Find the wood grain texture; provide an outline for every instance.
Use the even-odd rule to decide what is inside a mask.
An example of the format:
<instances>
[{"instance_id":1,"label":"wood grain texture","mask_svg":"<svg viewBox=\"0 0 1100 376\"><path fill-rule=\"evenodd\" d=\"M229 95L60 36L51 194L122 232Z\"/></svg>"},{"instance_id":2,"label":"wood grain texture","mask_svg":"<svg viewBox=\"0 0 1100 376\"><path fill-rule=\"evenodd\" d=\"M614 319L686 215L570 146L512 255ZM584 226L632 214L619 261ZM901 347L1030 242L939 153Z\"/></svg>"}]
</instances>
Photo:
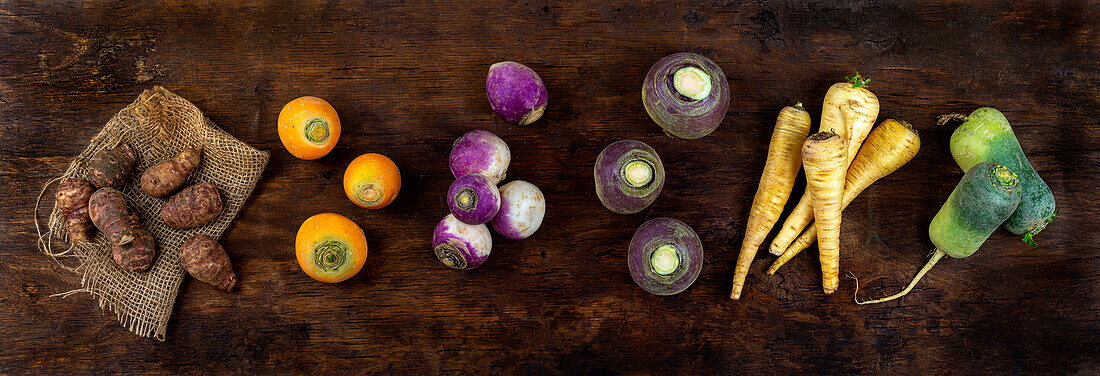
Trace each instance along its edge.
<instances>
[{"instance_id":1,"label":"wood grain texture","mask_svg":"<svg viewBox=\"0 0 1100 376\"><path fill-rule=\"evenodd\" d=\"M225 372L598 374L611 373L950 374L1095 374L1100 366L1100 249L1096 177L1100 175L1100 64L1100 6L1090 1L1020 2L1011 6L972 2L626 2L616 1L424 2L207 4L194 2L49 4L19 1L0 6L0 214L0 373ZM86 295L50 298L80 282L34 249L33 197L47 180L57 176L113 114L155 83L189 99L227 132L273 155L263 178L238 218L221 240L240 276L239 288L227 294L191 279L184 282L164 343L131 335ZM933 125L936 115L992 105L1007 114L1032 163L1053 189L1062 215L1037 238L1042 247L1034 250L1001 229L972 258L942 261L907 298L877 306L855 306L850 278L831 296L822 296L815 250L796 258L774 277L763 273L774 257L760 251L740 302L727 299L733 266L777 112L801 100L817 122L826 88L856 70L870 77L885 116L911 121L922 135L922 150L910 164L867 189L843 214L841 271L861 276L862 296L879 296L899 290L927 259L927 224L962 174L946 147L952 129ZM432 228L446 214L447 156L452 140L473 128L494 131L511 146L513 161L507 177L533 182L548 196L547 214L541 230L524 242L495 237L493 255L478 269L463 273L444 268L429 251ZM720 64L729 79L732 97L727 119L711 136L691 141L668 138L646 115L640 99L641 81L652 62L678 50L702 53ZM707 261L696 285L676 297L653 297L633 284L624 257L632 233L643 221L663 215L691 224L703 240ZM615 215L601 206L594 193L591 165L605 144L627 138L643 140L660 152L669 178L657 203L638 215ZM342 213L364 227L371 250L363 273L337 286L314 282L298 269L291 246L301 220L326 211ZM345 132L334 152L319 161L298 161L282 149L274 124L282 104L303 94L326 98L339 112ZM540 73L551 95L545 116L530 127L507 126L491 112L483 91L487 66L501 60L521 61ZM401 167L404 185L396 201L382 211L362 211L341 192L342 170L357 154L384 153Z\"/></svg>"}]
</instances>

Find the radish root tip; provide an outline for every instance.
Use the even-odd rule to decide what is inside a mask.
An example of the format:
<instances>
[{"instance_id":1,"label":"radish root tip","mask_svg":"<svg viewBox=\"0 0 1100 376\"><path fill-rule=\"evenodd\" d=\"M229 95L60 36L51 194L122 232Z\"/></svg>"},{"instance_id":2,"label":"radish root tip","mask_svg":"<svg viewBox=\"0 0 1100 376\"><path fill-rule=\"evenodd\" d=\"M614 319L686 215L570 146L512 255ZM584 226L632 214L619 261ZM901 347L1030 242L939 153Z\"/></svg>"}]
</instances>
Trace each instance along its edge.
<instances>
[{"instance_id":1,"label":"radish root tip","mask_svg":"<svg viewBox=\"0 0 1100 376\"><path fill-rule=\"evenodd\" d=\"M936 122L938 126L943 126L951 122L955 121L964 122L968 120L968 118L966 115L955 113L951 114L948 114L937 117L937 122Z\"/></svg>"}]
</instances>

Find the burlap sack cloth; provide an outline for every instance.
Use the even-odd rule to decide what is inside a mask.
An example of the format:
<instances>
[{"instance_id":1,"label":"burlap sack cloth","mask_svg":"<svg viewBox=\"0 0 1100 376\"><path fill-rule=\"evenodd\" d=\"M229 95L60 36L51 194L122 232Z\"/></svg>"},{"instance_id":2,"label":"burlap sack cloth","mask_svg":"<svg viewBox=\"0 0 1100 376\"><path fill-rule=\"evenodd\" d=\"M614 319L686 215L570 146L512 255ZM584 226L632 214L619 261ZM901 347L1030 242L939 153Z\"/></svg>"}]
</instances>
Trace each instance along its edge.
<instances>
[{"instance_id":1,"label":"burlap sack cloth","mask_svg":"<svg viewBox=\"0 0 1100 376\"><path fill-rule=\"evenodd\" d=\"M179 262L181 244L194 233L201 233L217 239L233 220L257 183L268 160L268 153L253 148L222 131L191 103L161 87L157 86L142 93L137 100L117 113L90 142L88 147L73 160L60 180L85 177L87 160L98 151L125 141L138 152L138 164L122 191L126 195L130 208L141 215L142 223L157 239L157 255L151 270L141 273L124 271L113 262L108 240L99 232L92 243L77 244L62 253L52 252L50 234L67 241L62 217L56 208L51 212L47 234L40 236L40 248L68 269L82 275L82 288L61 295L87 291L97 299L101 308L107 308L115 312L121 324L138 335L164 340L168 321L181 283L186 273ZM184 148L199 146L204 147L202 163L190 176L185 186L200 182L208 182L216 186L223 195L224 209L214 221L203 226L185 230L176 230L164 224L159 217L160 209L166 198L153 198L143 193L138 183L141 172L159 162L173 157ZM61 259L72 257L79 263L76 267L66 266ZM233 251L226 249L233 260Z\"/></svg>"}]
</instances>

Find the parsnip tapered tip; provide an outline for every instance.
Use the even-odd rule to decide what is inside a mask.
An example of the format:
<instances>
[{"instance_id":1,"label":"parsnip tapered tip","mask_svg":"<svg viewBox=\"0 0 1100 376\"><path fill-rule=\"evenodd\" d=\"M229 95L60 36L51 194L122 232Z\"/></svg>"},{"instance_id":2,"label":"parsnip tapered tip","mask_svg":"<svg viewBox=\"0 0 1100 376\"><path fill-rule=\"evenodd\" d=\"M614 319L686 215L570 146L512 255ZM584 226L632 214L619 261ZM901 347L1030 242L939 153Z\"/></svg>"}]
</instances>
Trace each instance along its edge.
<instances>
[{"instance_id":1,"label":"parsnip tapered tip","mask_svg":"<svg viewBox=\"0 0 1100 376\"><path fill-rule=\"evenodd\" d=\"M738 300L740 298L743 287L743 284L738 284L736 280L734 282L734 286L732 287L730 295L730 299L734 300Z\"/></svg>"},{"instance_id":2,"label":"parsnip tapered tip","mask_svg":"<svg viewBox=\"0 0 1100 376\"><path fill-rule=\"evenodd\" d=\"M766 273L769 275L774 275L775 273L782 264L775 263L770 267L769 268Z\"/></svg>"}]
</instances>

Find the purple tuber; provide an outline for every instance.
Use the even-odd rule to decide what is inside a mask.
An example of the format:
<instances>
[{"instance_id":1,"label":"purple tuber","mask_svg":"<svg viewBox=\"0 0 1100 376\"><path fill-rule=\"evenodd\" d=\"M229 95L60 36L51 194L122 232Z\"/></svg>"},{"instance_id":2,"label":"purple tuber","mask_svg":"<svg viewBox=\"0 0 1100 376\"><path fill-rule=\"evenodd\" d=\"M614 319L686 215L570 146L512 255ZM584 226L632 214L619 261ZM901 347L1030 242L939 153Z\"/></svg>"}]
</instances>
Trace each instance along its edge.
<instances>
[{"instance_id":1,"label":"purple tuber","mask_svg":"<svg viewBox=\"0 0 1100 376\"><path fill-rule=\"evenodd\" d=\"M597 195L605 207L614 212L622 214L632 214L647 208L661 192L664 182L664 170L660 159L654 149L641 141L631 140L620 140L609 145L600 153L594 167L595 186Z\"/></svg>"},{"instance_id":2,"label":"purple tuber","mask_svg":"<svg viewBox=\"0 0 1100 376\"><path fill-rule=\"evenodd\" d=\"M687 225L679 220L668 218L656 218L648 221L638 228L631 241L628 252L628 267L634 281L644 290L656 295L673 295L684 291L694 283L701 271L703 263L703 249L698 235Z\"/></svg>"},{"instance_id":3,"label":"purple tuber","mask_svg":"<svg viewBox=\"0 0 1100 376\"><path fill-rule=\"evenodd\" d=\"M511 61L507 61L494 64L490 66L486 82L487 95L492 109L505 121L512 124L525 125L533 123L543 115L547 104L548 96L545 86L538 74L523 64Z\"/></svg>"},{"instance_id":4,"label":"purple tuber","mask_svg":"<svg viewBox=\"0 0 1100 376\"><path fill-rule=\"evenodd\" d=\"M448 193L448 205L452 214L459 220L467 224L473 225L484 224L495 217L500 207L501 199L499 191L495 184L481 174L468 174L460 177L450 186Z\"/></svg>"},{"instance_id":5,"label":"purple tuber","mask_svg":"<svg viewBox=\"0 0 1100 376\"><path fill-rule=\"evenodd\" d=\"M491 234L485 225L469 225L457 220L454 216L449 214L441 221L437 225L434 231L432 243L434 253L441 262L451 268L463 270L476 268L486 260L490 253L492 246Z\"/></svg>"},{"instance_id":6,"label":"purple tuber","mask_svg":"<svg viewBox=\"0 0 1100 376\"><path fill-rule=\"evenodd\" d=\"M647 112L653 120L667 132L678 137L686 139L695 139L703 137L714 131L721 123L727 112L730 98L728 82L720 67L710 59L694 53L676 53L661 59L651 67L643 84L642 100Z\"/></svg>"},{"instance_id":7,"label":"purple tuber","mask_svg":"<svg viewBox=\"0 0 1100 376\"><path fill-rule=\"evenodd\" d=\"M494 184L499 184L505 177L506 171L510 163L510 150L501 138L490 132L482 130L476 130L466 133L455 141L449 159L449 166L455 179L467 174L482 174Z\"/></svg>"},{"instance_id":8,"label":"purple tuber","mask_svg":"<svg viewBox=\"0 0 1100 376\"><path fill-rule=\"evenodd\" d=\"M490 223L496 232L509 239L518 240L527 238L537 231L543 221L546 205L544 195L536 186L526 181L516 180L504 185L499 188L501 202L500 209Z\"/></svg>"}]
</instances>

